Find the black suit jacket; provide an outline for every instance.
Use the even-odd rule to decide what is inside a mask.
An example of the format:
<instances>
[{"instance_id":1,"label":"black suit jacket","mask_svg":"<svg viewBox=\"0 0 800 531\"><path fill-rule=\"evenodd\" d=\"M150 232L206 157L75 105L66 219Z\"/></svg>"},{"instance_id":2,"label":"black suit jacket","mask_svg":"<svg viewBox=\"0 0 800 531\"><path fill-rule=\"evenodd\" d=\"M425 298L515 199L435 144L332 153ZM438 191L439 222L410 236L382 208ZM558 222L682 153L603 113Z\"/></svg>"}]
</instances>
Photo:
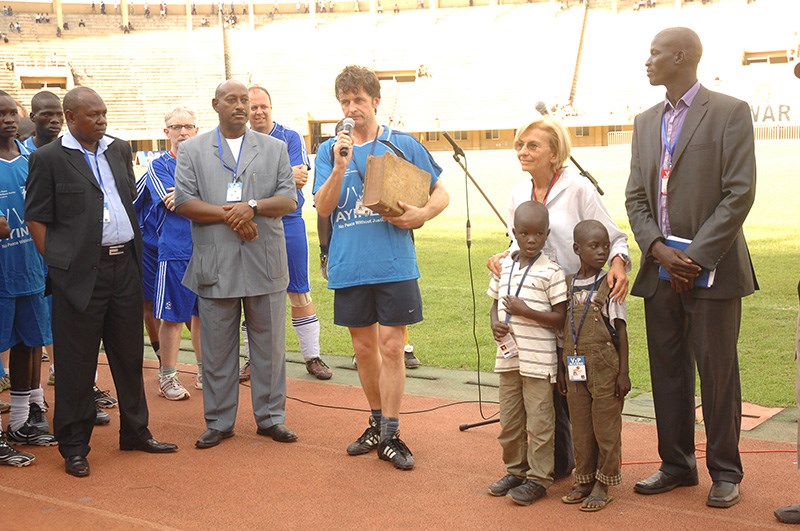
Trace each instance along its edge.
<instances>
[{"instance_id":1,"label":"black suit jacket","mask_svg":"<svg viewBox=\"0 0 800 531\"><path fill-rule=\"evenodd\" d=\"M34 152L30 157L25 206L26 220L44 223L47 227L44 258L49 268L49 275L53 289L65 293L70 303L81 311L88 306L96 281L101 254L103 203L103 193L81 151L65 148L60 138ZM112 140L105 154L113 173L119 194L133 229L137 262L141 273L142 240L133 204L136 193L130 145L123 140L109 136Z\"/></svg>"}]
</instances>

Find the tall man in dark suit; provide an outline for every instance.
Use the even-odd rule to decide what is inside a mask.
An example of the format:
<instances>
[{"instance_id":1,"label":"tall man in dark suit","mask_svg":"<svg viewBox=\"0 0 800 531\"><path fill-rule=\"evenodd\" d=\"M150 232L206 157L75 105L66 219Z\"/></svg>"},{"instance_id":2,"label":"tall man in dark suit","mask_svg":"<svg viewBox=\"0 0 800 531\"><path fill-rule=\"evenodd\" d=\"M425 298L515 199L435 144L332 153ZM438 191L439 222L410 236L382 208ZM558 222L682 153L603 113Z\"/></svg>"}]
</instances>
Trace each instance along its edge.
<instances>
[{"instance_id":1,"label":"tall man in dark suit","mask_svg":"<svg viewBox=\"0 0 800 531\"><path fill-rule=\"evenodd\" d=\"M67 473L80 477L90 474L87 457L96 411L92 389L100 341L102 338L119 397L120 415L120 449L156 453L173 452L177 446L155 440L148 429L148 412L142 381L143 342L141 291L141 237L132 203L135 189L130 147L127 142L106 135L106 106L98 94L87 87L78 87L66 93L63 103L68 129L64 136L39 149L31 156L25 209L31 233L49 268L53 297L53 325L54 347L59 354L59 379L55 394L54 428Z\"/></svg>"},{"instance_id":2,"label":"tall man in dark suit","mask_svg":"<svg viewBox=\"0 0 800 531\"><path fill-rule=\"evenodd\" d=\"M708 506L727 508L739 502L739 484L744 474L738 449L741 415L741 394L737 352L742 297L753 293L757 285L742 227L754 200L756 171L752 120L748 104L704 88L697 80L696 69L703 50L697 34L686 28L670 28L659 33L653 40L646 66L650 84L666 86L666 99L635 118L630 176L626 192L626 204L631 227L642 253L641 267L631 293L644 298L649 356L662 467L654 475L636 484L635 491L641 494L656 494L698 484L694 441L695 419L695 362L700 375L703 415L707 438L707 464L713 483L707 501ZM717 270L712 287L702 289L694 284L701 270ZM693 241L683 252L665 245L665 238L672 235ZM659 280L659 264L670 274L671 281Z\"/></svg>"}]
</instances>

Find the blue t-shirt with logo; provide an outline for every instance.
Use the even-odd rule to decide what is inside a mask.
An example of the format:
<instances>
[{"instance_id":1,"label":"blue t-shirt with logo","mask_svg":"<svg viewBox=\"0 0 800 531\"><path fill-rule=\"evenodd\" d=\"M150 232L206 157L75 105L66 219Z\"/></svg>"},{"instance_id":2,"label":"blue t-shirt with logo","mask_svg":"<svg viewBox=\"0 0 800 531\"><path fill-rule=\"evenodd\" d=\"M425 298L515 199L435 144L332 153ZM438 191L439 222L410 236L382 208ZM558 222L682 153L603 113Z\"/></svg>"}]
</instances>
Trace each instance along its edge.
<instances>
[{"instance_id":1,"label":"blue t-shirt with logo","mask_svg":"<svg viewBox=\"0 0 800 531\"><path fill-rule=\"evenodd\" d=\"M6 218L11 230L11 237L0 240L0 297L6 298L27 296L45 292L45 269L44 262L36 247L24 218L24 210L26 183L28 174L28 159L31 152L20 142L15 140L21 155L10 161L0 158L0 214Z\"/></svg>"},{"instance_id":2,"label":"blue t-shirt with logo","mask_svg":"<svg viewBox=\"0 0 800 531\"><path fill-rule=\"evenodd\" d=\"M435 185L442 170L424 147L413 136L383 127L383 131L377 141L354 146L352 158L345 172L339 202L331 215L332 229L328 263L328 288L333 289L418 279L420 275L416 260L416 254L410 230L398 228L384 220L380 215L369 211L358 211L356 207L363 197L363 184L368 154L379 156L391 151L431 174L431 189ZM324 143L318 151L315 165L316 173L313 192L317 192L332 173L333 163L331 149Z\"/></svg>"}]
</instances>

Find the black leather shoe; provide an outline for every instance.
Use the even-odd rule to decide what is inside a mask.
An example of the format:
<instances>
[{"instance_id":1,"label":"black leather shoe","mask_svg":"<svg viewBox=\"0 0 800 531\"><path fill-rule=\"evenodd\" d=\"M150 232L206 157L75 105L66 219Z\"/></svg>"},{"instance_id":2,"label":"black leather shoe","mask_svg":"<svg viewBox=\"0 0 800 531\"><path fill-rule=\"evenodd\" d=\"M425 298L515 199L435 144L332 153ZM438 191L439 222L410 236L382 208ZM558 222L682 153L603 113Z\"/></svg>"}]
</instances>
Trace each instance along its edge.
<instances>
[{"instance_id":1,"label":"black leather shoe","mask_svg":"<svg viewBox=\"0 0 800 531\"><path fill-rule=\"evenodd\" d=\"M710 490L707 501L708 507L723 508L728 508L738 503L740 499L739 488L739 484L725 481L714 481Z\"/></svg>"},{"instance_id":2,"label":"black leather shoe","mask_svg":"<svg viewBox=\"0 0 800 531\"><path fill-rule=\"evenodd\" d=\"M169 453L177 451L177 445L171 443L161 442L153 438L152 438L131 444L129 443L126 444L120 443L120 449L126 451L137 450L149 453Z\"/></svg>"},{"instance_id":3,"label":"black leather shoe","mask_svg":"<svg viewBox=\"0 0 800 531\"><path fill-rule=\"evenodd\" d=\"M267 428L257 428L257 435L268 436L278 442L295 442L298 438L296 434L284 424L276 424Z\"/></svg>"},{"instance_id":4,"label":"black leather shoe","mask_svg":"<svg viewBox=\"0 0 800 531\"><path fill-rule=\"evenodd\" d=\"M795 505L784 506L779 508L774 511L774 515L780 522L788 524L800 524L800 504L793 504Z\"/></svg>"},{"instance_id":5,"label":"black leather shoe","mask_svg":"<svg viewBox=\"0 0 800 531\"><path fill-rule=\"evenodd\" d=\"M69 474L76 477L84 477L88 476L90 472L88 460L85 456L75 455L65 458L65 471Z\"/></svg>"},{"instance_id":6,"label":"black leather shoe","mask_svg":"<svg viewBox=\"0 0 800 531\"><path fill-rule=\"evenodd\" d=\"M488 489L490 494L493 496L499 497L506 496L510 490L517 487L522 484L525 480L524 478L519 478L510 474L508 474L491 484Z\"/></svg>"},{"instance_id":7,"label":"black leather shoe","mask_svg":"<svg viewBox=\"0 0 800 531\"><path fill-rule=\"evenodd\" d=\"M634 491L640 494L650 495L651 494L658 494L668 492L678 487L693 486L698 485L697 471L695 469L686 475L682 476L675 476L660 470L651 476L636 483L634 487Z\"/></svg>"},{"instance_id":8,"label":"black leather shoe","mask_svg":"<svg viewBox=\"0 0 800 531\"><path fill-rule=\"evenodd\" d=\"M234 434L234 430L225 431L225 432L218 430L209 428L198 438L195 444L197 448L204 449L213 447L219 444L224 439L231 438Z\"/></svg>"}]
</instances>

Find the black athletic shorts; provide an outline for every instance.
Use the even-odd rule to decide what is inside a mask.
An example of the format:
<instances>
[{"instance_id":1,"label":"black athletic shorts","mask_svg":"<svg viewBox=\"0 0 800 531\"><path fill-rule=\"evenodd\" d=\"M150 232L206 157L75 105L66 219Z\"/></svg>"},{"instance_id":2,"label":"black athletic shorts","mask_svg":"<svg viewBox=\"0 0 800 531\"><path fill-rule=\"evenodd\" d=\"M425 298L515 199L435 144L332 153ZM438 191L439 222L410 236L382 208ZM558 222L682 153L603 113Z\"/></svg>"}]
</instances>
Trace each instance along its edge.
<instances>
[{"instance_id":1,"label":"black athletic shorts","mask_svg":"<svg viewBox=\"0 0 800 531\"><path fill-rule=\"evenodd\" d=\"M372 326L376 322L386 326L403 326L417 323L423 320L421 296L417 280L413 279L405 281L349 287L335 290L334 301L334 324L351 328Z\"/></svg>"}]
</instances>

